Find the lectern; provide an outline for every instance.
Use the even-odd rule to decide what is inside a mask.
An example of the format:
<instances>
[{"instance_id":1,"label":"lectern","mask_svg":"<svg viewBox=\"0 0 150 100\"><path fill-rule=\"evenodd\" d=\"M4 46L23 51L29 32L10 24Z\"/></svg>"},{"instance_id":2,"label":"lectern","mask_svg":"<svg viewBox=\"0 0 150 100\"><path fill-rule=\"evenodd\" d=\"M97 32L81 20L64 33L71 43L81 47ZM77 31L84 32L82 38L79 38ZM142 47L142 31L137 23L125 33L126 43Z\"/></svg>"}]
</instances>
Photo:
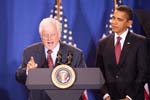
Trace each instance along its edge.
<instances>
[{"instance_id":1,"label":"lectern","mask_svg":"<svg viewBox=\"0 0 150 100\"><path fill-rule=\"evenodd\" d=\"M55 86L52 81L51 77L51 73L52 71L48 68L36 68L38 69L33 69L29 71L26 83L27 88L31 90L44 90L47 94L52 100L79 100L80 97L85 89L100 89L101 87L104 83L104 79L101 72L99 68L76 68L74 69L76 74L76 79L73 85L70 87L66 89L61 89Z\"/></svg>"}]
</instances>

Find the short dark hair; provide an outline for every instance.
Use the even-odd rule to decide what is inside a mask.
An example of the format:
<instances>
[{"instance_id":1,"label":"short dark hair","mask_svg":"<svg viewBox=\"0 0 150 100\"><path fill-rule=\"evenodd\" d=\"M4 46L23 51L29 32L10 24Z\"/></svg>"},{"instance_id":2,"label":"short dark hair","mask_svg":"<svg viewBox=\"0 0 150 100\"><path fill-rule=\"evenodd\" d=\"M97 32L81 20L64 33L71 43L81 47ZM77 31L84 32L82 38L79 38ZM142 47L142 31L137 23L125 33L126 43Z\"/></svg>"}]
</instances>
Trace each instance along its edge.
<instances>
[{"instance_id":1,"label":"short dark hair","mask_svg":"<svg viewBox=\"0 0 150 100\"><path fill-rule=\"evenodd\" d=\"M128 15L128 19L131 20L133 19L133 12L131 8L126 5L121 5L117 7L116 10L124 12Z\"/></svg>"}]
</instances>

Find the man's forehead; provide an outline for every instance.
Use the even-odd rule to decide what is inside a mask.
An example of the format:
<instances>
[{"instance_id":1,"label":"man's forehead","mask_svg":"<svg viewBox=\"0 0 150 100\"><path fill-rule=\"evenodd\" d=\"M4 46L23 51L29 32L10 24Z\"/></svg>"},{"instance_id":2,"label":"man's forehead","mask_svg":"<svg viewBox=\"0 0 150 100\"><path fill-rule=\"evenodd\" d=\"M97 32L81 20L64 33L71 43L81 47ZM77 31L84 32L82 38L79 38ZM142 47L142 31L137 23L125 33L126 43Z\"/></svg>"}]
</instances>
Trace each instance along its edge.
<instances>
[{"instance_id":1,"label":"man's forehead","mask_svg":"<svg viewBox=\"0 0 150 100\"><path fill-rule=\"evenodd\" d=\"M116 10L116 12L115 10L113 15L114 17L123 18L123 19L126 18L128 19L128 16L126 12L122 11L120 11Z\"/></svg>"}]
</instances>

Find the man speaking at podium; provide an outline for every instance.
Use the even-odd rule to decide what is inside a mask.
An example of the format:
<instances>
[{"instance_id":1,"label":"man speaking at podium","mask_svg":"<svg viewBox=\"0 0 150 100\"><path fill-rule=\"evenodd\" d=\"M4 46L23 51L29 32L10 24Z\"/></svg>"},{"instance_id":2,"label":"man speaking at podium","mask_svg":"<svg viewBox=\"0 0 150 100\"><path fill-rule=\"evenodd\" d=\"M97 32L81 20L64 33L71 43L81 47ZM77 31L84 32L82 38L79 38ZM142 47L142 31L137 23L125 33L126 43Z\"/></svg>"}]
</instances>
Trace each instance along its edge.
<instances>
[{"instance_id":1,"label":"man speaking at podium","mask_svg":"<svg viewBox=\"0 0 150 100\"><path fill-rule=\"evenodd\" d=\"M16 72L16 80L21 83L25 84L28 73L28 72L30 69L41 68L52 68L62 63L69 65L72 67L78 68L81 67L86 67L85 61L84 60L83 55L81 50L70 45L62 43L60 40L61 36L62 27L60 22L52 18L46 18L42 20L39 26L39 31L42 42L38 43L36 43L24 49L22 63ZM50 99L43 90L31 90L29 94L29 100L50 100Z\"/></svg>"}]
</instances>

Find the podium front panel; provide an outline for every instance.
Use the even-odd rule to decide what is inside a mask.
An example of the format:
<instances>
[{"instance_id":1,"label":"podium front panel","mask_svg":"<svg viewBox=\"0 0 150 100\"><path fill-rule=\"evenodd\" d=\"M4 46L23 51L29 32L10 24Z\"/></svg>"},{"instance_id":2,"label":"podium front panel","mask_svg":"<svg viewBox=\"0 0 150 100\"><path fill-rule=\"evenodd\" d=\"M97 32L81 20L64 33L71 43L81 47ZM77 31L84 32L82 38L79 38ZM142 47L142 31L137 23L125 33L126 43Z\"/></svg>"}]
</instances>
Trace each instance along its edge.
<instances>
[{"instance_id":1,"label":"podium front panel","mask_svg":"<svg viewBox=\"0 0 150 100\"><path fill-rule=\"evenodd\" d=\"M102 74L99 68L75 68L76 78L75 83L68 89L100 89L100 88L104 83L104 77L103 79ZM26 83L26 85L28 88L29 89L43 89L47 90L58 89L52 82L51 77L51 70L48 68L36 68L38 69L33 69L29 71Z\"/></svg>"}]
</instances>

